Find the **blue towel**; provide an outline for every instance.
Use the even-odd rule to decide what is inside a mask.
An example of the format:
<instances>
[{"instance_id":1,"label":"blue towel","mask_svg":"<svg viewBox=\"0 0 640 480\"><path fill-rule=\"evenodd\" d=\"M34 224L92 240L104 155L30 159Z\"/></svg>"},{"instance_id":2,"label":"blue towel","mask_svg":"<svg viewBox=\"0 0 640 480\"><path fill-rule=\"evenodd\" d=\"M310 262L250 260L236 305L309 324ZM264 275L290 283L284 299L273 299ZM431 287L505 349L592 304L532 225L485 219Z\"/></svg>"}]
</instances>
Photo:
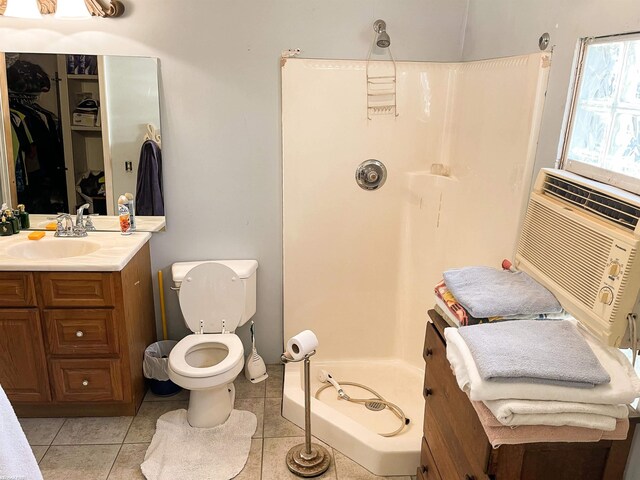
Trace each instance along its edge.
<instances>
[{"instance_id":1,"label":"blue towel","mask_svg":"<svg viewBox=\"0 0 640 480\"><path fill-rule=\"evenodd\" d=\"M523 272L513 272L486 267L465 267L444 272L444 279L447 287L459 303L475 318L483 318L526 314L531 315L547 313L559 313L563 308L551 292Z\"/></svg>"},{"instance_id":2,"label":"blue towel","mask_svg":"<svg viewBox=\"0 0 640 480\"><path fill-rule=\"evenodd\" d=\"M610 376L602 366L586 341L571 321L553 321L524 320L516 322L506 322L468 326L459 329L459 333L467 345L476 364L480 376L485 380L538 383L583 388L590 388L610 382Z\"/></svg>"}]
</instances>

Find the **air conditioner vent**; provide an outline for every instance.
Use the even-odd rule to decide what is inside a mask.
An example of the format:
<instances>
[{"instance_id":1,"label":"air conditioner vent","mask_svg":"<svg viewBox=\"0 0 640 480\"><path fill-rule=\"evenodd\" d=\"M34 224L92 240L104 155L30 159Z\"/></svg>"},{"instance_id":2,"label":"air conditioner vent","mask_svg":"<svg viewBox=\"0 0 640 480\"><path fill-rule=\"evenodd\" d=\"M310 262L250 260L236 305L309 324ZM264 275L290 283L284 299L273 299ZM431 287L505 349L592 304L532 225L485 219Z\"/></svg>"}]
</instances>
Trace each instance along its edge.
<instances>
[{"instance_id":1,"label":"air conditioner vent","mask_svg":"<svg viewBox=\"0 0 640 480\"><path fill-rule=\"evenodd\" d=\"M517 252L519 256L534 265L552 281L569 293L584 306L589 309L594 307L600 287L601 275L593 272L602 272L606 268L612 241L604 235L577 222L531 199L529 207L522 230Z\"/></svg>"},{"instance_id":2,"label":"air conditioner vent","mask_svg":"<svg viewBox=\"0 0 640 480\"><path fill-rule=\"evenodd\" d=\"M605 193L564 178L560 178L547 174L542 188L543 194L550 195L570 204L593 213L602 218L606 219L615 223L630 231L634 231L639 222L640 216L640 208Z\"/></svg>"}]
</instances>

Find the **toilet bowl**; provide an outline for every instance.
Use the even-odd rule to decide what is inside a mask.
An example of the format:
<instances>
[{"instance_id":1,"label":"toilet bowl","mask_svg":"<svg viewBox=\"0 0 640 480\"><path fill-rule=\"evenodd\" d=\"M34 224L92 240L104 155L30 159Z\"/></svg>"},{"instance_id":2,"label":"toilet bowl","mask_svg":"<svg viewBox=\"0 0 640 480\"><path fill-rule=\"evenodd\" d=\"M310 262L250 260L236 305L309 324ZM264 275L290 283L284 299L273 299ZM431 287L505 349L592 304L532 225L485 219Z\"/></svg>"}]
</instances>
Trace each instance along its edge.
<instances>
[{"instance_id":1,"label":"toilet bowl","mask_svg":"<svg viewBox=\"0 0 640 480\"><path fill-rule=\"evenodd\" d=\"M253 260L243 261L226 261L194 262L175 264L172 269L174 283L178 289L180 306L187 325L194 333L180 340L169 355L168 368L169 378L178 385L191 391L187 416L190 425L194 427L213 427L225 422L233 409L235 398L234 381L244 366L244 348L239 338L234 332L237 327L245 323L255 312L255 279L257 262Z\"/></svg>"}]
</instances>

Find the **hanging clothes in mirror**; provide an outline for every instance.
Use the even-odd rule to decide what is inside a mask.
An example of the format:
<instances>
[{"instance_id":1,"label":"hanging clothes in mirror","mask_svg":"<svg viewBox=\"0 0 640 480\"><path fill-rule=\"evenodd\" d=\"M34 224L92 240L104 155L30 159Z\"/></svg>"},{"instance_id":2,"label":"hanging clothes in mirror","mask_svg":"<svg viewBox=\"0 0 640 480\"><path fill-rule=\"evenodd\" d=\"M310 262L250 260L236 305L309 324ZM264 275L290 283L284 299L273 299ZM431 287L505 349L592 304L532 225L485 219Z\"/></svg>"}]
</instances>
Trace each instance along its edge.
<instances>
[{"instance_id":1,"label":"hanging clothes in mirror","mask_svg":"<svg viewBox=\"0 0 640 480\"><path fill-rule=\"evenodd\" d=\"M51 78L39 65L13 57L7 64L7 80L8 84L12 142L14 155L13 162L15 166L16 189L19 203L25 204L31 213L46 213L68 211L67 193L65 187L65 169L64 156L59 119L57 114L39 105L40 95L50 91L52 87Z\"/></svg>"}]
</instances>

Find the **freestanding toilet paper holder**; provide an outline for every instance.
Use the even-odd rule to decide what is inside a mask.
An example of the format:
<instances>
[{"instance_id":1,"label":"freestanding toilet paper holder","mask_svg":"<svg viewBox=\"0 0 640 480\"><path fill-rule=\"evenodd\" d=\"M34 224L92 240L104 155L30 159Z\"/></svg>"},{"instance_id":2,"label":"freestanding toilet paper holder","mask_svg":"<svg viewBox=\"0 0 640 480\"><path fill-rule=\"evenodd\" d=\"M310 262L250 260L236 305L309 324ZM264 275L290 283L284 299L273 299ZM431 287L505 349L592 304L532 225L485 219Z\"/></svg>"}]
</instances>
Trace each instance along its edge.
<instances>
[{"instance_id":1,"label":"freestanding toilet paper holder","mask_svg":"<svg viewBox=\"0 0 640 480\"><path fill-rule=\"evenodd\" d=\"M323 447L315 443L311 443L310 406L311 399L310 388L310 358L317 352L315 350L305 355L301 360L295 360L285 352L281 356L281 361L284 363L304 361L304 383L305 405L305 443L294 446L288 452L286 458L287 466L292 473L302 477L314 477L323 473L329 468L331 460L329 452Z\"/></svg>"}]
</instances>

